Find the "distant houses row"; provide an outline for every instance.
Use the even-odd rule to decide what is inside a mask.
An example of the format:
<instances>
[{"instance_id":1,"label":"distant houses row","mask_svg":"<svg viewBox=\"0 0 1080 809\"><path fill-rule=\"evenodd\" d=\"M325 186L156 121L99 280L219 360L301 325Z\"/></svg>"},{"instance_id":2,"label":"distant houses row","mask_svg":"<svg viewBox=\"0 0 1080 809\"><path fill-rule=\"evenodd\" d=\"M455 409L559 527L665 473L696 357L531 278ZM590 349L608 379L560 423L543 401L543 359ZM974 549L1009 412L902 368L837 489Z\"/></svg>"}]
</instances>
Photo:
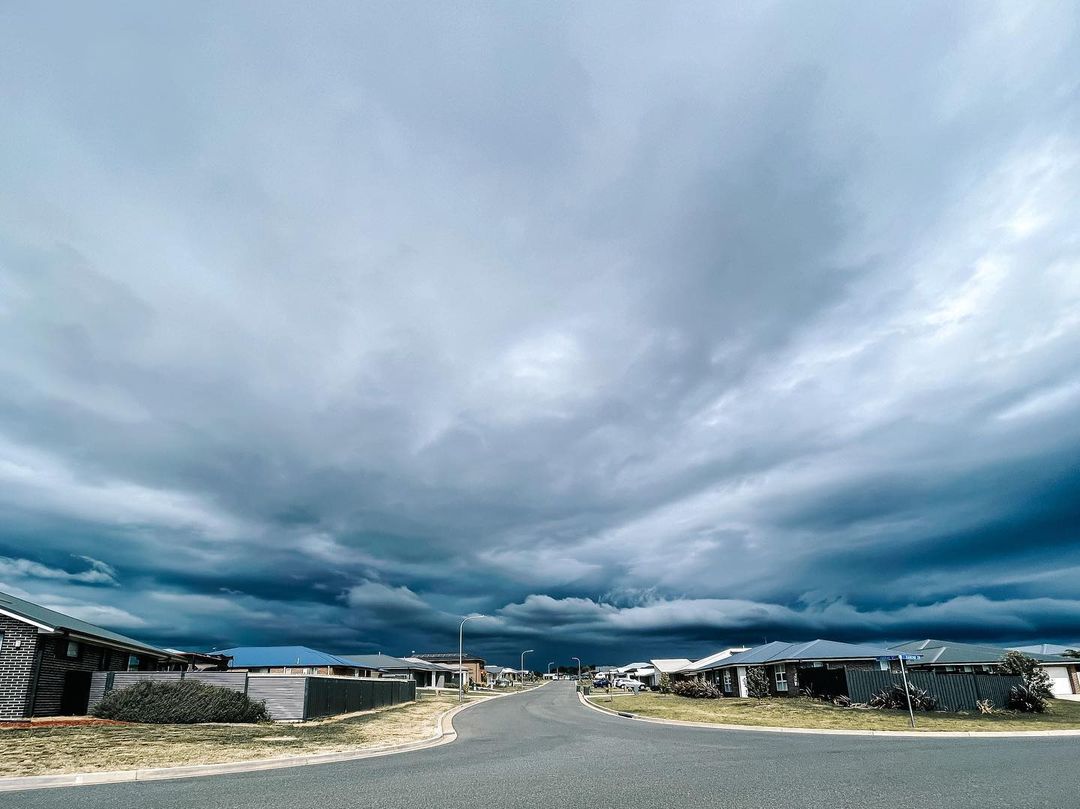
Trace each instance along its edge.
<instances>
[{"instance_id":1,"label":"distant houses row","mask_svg":"<svg viewBox=\"0 0 1080 809\"><path fill-rule=\"evenodd\" d=\"M747 673L750 668L763 668L767 676L770 693L775 696L798 694L808 681L819 681L816 671L845 670L892 671L898 669L900 655L904 655L906 667L915 672L933 672L939 674L994 674L1000 672L1003 659L1009 648L928 639L881 646L819 639L801 643L773 642L754 647L730 647L696 661L685 659L657 659L618 666L595 667L594 675L612 679L617 676L629 677L651 687L658 687L664 674L674 680L698 678L715 684L725 696L748 697ZM1050 678L1054 695L1067 698L1080 694L1080 660L1049 651L1066 651L1064 647L1044 646L1016 649L1038 661Z\"/></svg>"},{"instance_id":2,"label":"distant houses row","mask_svg":"<svg viewBox=\"0 0 1080 809\"><path fill-rule=\"evenodd\" d=\"M400 658L381 654L334 655L301 646L243 647L205 652L187 652L158 648L5 593L0 593L0 721L22 720L33 716L84 715L90 703L91 682L94 672L205 671L229 671L259 674L392 678L414 681L418 687L439 688L457 684L458 652L422 653ZM483 658L466 654L461 661L461 672L468 682L480 684L521 674L513 670L488 666Z\"/></svg>"}]
</instances>

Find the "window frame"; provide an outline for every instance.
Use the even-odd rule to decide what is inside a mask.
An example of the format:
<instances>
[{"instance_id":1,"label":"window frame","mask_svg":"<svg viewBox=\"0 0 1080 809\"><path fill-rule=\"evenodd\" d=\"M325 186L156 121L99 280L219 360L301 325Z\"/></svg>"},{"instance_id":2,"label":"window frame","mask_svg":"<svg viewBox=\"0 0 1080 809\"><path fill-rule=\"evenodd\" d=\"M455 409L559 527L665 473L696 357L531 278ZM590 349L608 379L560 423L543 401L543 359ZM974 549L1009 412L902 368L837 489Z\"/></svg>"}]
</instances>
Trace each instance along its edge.
<instances>
[{"instance_id":1,"label":"window frame","mask_svg":"<svg viewBox=\"0 0 1080 809\"><path fill-rule=\"evenodd\" d=\"M64 636L57 639L56 656L59 660L69 661L82 659L83 653L83 644L69 637ZM76 654L70 653L73 648Z\"/></svg>"},{"instance_id":2,"label":"window frame","mask_svg":"<svg viewBox=\"0 0 1080 809\"><path fill-rule=\"evenodd\" d=\"M774 681L777 692L783 691L786 692L789 690L789 686L785 664L780 664L774 667Z\"/></svg>"}]
</instances>

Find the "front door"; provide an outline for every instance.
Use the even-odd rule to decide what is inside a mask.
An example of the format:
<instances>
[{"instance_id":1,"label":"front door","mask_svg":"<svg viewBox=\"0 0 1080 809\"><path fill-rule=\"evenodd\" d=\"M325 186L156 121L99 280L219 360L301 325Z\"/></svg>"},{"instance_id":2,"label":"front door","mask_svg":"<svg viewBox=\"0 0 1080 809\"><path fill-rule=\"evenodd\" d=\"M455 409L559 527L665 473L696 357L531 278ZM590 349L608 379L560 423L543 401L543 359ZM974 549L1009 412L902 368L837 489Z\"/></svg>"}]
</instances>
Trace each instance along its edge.
<instances>
[{"instance_id":1,"label":"front door","mask_svg":"<svg viewBox=\"0 0 1080 809\"><path fill-rule=\"evenodd\" d=\"M67 671L65 675L64 686L61 699L60 715L82 716L87 714L92 676L92 672L74 671Z\"/></svg>"}]
</instances>

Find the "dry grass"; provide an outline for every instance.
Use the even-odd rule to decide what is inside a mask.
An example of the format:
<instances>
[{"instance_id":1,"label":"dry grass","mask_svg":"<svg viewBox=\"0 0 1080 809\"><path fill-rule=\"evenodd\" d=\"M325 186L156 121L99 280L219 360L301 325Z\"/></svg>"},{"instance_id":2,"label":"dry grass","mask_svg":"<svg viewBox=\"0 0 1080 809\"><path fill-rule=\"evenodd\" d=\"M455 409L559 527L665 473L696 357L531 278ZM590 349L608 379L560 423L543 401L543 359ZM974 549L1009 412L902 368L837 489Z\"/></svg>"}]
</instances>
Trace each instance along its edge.
<instances>
[{"instance_id":1,"label":"dry grass","mask_svg":"<svg viewBox=\"0 0 1080 809\"><path fill-rule=\"evenodd\" d=\"M606 694L592 697L593 702L602 707L631 712L643 716L687 721L758 726L840 729L891 730L910 730L907 713L902 711L846 709L806 698L746 699L695 699L650 693L617 695L609 702ZM973 711L967 714L931 713L916 713L916 731L1012 731L1080 729L1080 702L1050 700L1051 712L1043 715L1005 712L983 715Z\"/></svg>"},{"instance_id":2,"label":"dry grass","mask_svg":"<svg viewBox=\"0 0 1080 809\"><path fill-rule=\"evenodd\" d=\"M48 726L0 731L0 775L5 777L80 772L122 770L193 764L208 764L306 754L359 750L422 740L433 734L435 717L457 704L455 695L422 696L420 701L341 718L296 724L222 725L120 725Z\"/></svg>"}]
</instances>

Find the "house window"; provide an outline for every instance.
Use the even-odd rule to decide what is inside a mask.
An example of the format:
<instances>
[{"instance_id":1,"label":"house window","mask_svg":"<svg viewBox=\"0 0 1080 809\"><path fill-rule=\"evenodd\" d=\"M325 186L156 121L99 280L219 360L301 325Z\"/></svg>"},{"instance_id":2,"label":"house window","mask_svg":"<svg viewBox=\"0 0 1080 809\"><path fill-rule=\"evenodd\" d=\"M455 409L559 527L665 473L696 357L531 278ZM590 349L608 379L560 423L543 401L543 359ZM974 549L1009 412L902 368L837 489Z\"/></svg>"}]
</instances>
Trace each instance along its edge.
<instances>
[{"instance_id":1,"label":"house window","mask_svg":"<svg viewBox=\"0 0 1080 809\"><path fill-rule=\"evenodd\" d=\"M723 683L724 691L728 692L732 691L732 676L730 670L725 670L723 673Z\"/></svg>"},{"instance_id":2,"label":"house window","mask_svg":"<svg viewBox=\"0 0 1080 809\"><path fill-rule=\"evenodd\" d=\"M4 641L4 632L0 630L0 651L4 650L3 649Z\"/></svg>"},{"instance_id":3,"label":"house window","mask_svg":"<svg viewBox=\"0 0 1080 809\"><path fill-rule=\"evenodd\" d=\"M775 668L775 676L776 690L779 692L786 692L788 689L787 675L784 665L780 665Z\"/></svg>"},{"instance_id":4,"label":"house window","mask_svg":"<svg viewBox=\"0 0 1080 809\"><path fill-rule=\"evenodd\" d=\"M75 641L67 640L62 647L62 656L68 659L77 659L80 655L80 644Z\"/></svg>"},{"instance_id":5,"label":"house window","mask_svg":"<svg viewBox=\"0 0 1080 809\"><path fill-rule=\"evenodd\" d=\"M140 664L140 660L138 656L134 655L129 655L127 663L127 671L138 671Z\"/></svg>"}]
</instances>

